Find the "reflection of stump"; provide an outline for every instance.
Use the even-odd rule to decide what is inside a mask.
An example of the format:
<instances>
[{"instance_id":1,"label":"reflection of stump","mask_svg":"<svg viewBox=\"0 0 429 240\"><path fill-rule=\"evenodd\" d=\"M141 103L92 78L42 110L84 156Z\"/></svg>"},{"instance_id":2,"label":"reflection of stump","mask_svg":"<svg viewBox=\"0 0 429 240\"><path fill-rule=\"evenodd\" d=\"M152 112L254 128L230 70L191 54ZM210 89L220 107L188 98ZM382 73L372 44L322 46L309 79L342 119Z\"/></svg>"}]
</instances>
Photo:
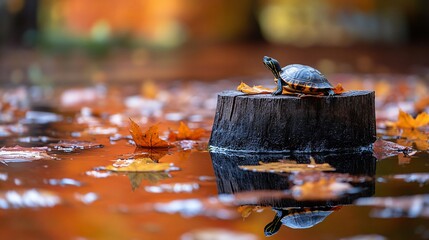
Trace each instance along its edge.
<instances>
[{"instance_id":1,"label":"reflection of stump","mask_svg":"<svg viewBox=\"0 0 429 240\"><path fill-rule=\"evenodd\" d=\"M336 151L354 151L367 148L368 149L375 140L376 131L375 122L375 110L374 101L375 95L373 91L352 91L333 96L307 96L301 97L285 95L277 96L272 96L268 94L252 95L246 95L237 91L224 91L218 97L217 110L209 143L211 147L237 151L270 152L274 151L285 152L292 151L313 152Z\"/></svg>"}]
</instances>

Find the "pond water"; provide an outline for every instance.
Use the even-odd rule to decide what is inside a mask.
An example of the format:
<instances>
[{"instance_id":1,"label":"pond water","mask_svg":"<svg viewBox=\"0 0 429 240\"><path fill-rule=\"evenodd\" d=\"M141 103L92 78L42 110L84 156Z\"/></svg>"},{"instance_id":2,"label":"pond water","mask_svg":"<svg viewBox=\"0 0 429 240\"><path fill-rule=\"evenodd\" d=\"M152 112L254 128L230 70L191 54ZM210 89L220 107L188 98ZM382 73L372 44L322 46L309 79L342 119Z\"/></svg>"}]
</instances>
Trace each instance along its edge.
<instances>
[{"instance_id":1,"label":"pond water","mask_svg":"<svg viewBox=\"0 0 429 240\"><path fill-rule=\"evenodd\" d=\"M429 239L429 163L427 129L406 131L386 129L383 124L390 113L408 102L407 98L391 100L377 95L377 112L378 136L386 141L409 147L391 146L382 141L374 147L374 153L345 154L279 155L231 154L207 151L207 145L216 104L216 92L231 87L230 83L221 82L193 84L179 82L156 87L160 89L153 97L153 86L138 86L108 87L92 86L73 89L59 89L36 104L32 102L29 88L18 87L2 91L2 111L0 145L6 147L0 150L0 214L2 239L266 239L384 239ZM174 141L174 147L166 149L137 149L129 136L129 116L144 129L157 124L162 139L178 129L180 120L192 128L202 128L207 131L199 139ZM138 161L149 158L153 164L169 163L170 167L163 171L109 171L109 167ZM299 169L294 171L282 170L261 171L251 170L254 166L276 162L281 159ZM303 166L314 168L326 163L335 171L303 171ZM243 169L243 165L250 166L250 170ZM392 103L397 107L389 110Z\"/></svg>"}]
</instances>

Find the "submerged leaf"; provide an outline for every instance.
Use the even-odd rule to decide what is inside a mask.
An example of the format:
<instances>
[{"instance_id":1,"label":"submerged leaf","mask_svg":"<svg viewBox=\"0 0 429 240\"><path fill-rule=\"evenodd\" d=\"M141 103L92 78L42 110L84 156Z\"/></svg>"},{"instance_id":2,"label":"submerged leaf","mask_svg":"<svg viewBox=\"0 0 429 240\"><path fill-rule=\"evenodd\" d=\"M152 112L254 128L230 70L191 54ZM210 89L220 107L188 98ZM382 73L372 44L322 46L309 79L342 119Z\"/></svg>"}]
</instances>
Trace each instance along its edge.
<instances>
[{"instance_id":1,"label":"submerged leaf","mask_svg":"<svg viewBox=\"0 0 429 240\"><path fill-rule=\"evenodd\" d=\"M205 133L205 130L201 128L198 128L191 130L185 123L181 122L177 133L170 131L169 137L168 137L170 141L185 140L197 140L201 138Z\"/></svg>"},{"instance_id":2,"label":"submerged leaf","mask_svg":"<svg viewBox=\"0 0 429 240\"><path fill-rule=\"evenodd\" d=\"M129 130L135 143L137 147L150 148L166 148L170 147L170 145L167 141L163 140L159 137L158 129L157 125L152 126L144 133L141 131L140 126L136 123L130 118L130 130Z\"/></svg>"},{"instance_id":3,"label":"submerged leaf","mask_svg":"<svg viewBox=\"0 0 429 240\"><path fill-rule=\"evenodd\" d=\"M239 166L241 169L250 171L259 172L271 172L276 173L291 172L314 171L336 171L333 167L327 163L317 164L311 157L311 164L305 164L297 163L294 161L284 161L286 160L275 162L266 163L262 162L259 162L260 165L247 165Z\"/></svg>"}]
</instances>

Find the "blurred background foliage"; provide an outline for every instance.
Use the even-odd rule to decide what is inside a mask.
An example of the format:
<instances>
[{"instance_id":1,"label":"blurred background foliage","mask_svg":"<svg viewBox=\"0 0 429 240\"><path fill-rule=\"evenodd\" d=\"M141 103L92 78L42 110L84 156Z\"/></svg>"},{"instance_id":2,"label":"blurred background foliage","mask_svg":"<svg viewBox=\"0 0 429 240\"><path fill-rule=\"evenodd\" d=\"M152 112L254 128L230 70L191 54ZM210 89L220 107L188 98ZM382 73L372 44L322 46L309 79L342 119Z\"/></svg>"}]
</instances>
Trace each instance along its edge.
<instances>
[{"instance_id":1,"label":"blurred background foliage","mask_svg":"<svg viewBox=\"0 0 429 240\"><path fill-rule=\"evenodd\" d=\"M265 41L270 43L304 47L309 46L350 46L356 44L408 44L423 43L428 40L429 26L429 1L425 0L252 0L215 0L209 1L187 0L96 0L92 1L78 0L0 0L0 42L3 47L15 46L38 47L46 50L65 52L78 48L94 54L102 54L114 48L127 48L144 47L150 49L174 49L189 45L234 42L257 42Z\"/></svg>"}]
</instances>

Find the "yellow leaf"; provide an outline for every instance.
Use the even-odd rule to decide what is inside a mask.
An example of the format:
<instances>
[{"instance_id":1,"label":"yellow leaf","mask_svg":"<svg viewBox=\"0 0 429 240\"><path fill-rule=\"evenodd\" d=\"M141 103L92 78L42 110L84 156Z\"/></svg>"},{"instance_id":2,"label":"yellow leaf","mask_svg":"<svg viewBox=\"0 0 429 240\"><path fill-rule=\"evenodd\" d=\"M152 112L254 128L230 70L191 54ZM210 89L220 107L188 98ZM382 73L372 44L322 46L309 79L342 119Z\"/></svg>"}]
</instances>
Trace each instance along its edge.
<instances>
[{"instance_id":1,"label":"yellow leaf","mask_svg":"<svg viewBox=\"0 0 429 240\"><path fill-rule=\"evenodd\" d=\"M180 121L180 125L177 133L170 131L169 138L170 141L183 140L187 139L188 140L197 140L201 138L205 133L205 130L201 128L199 128L192 130L184 123Z\"/></svg>"},{"instance_id":2,"label":"yellow leaf","mask_svg":"<svg viewBox=\"0 0 429 240\"><path fill-rule=\"evenodd\" d=\"M421 113L415 118L405 112L399 109L399 113L397 122L393 123L393 126L400 128L410 128L412 129L421 127L429 124L429 114L425 112Z\"/></svg>"},{"instance_id":3,"label":"yellow leaf","mask_svg":"<svg viewBox=\"0 0 429 240\"><path fill-rule=\"evenodd\" d=\"M159 137L158 129L157 125L152 126L144 133L141 131L140 126L136 123L130 118L130 130L129 130L135 143L137 147L150 148L166 148L170 147L170 145L167 141L163 140Z\"/></svg>"},{"instance_id":4,"label":"yellow leaf","mask_svg":"<svg viewBox=\"0 0 429 240\"><path fill-rule=\"evenodd\" d=\"M149 158L140 158L136 159L128 159L124 160L120 159L116 161L113 165L108 166L104 169L111 171L118 172L159 172L168 171L174 169L172 165L169 163L157 163L152 160Z\"/></svg>"}]
</instances>

